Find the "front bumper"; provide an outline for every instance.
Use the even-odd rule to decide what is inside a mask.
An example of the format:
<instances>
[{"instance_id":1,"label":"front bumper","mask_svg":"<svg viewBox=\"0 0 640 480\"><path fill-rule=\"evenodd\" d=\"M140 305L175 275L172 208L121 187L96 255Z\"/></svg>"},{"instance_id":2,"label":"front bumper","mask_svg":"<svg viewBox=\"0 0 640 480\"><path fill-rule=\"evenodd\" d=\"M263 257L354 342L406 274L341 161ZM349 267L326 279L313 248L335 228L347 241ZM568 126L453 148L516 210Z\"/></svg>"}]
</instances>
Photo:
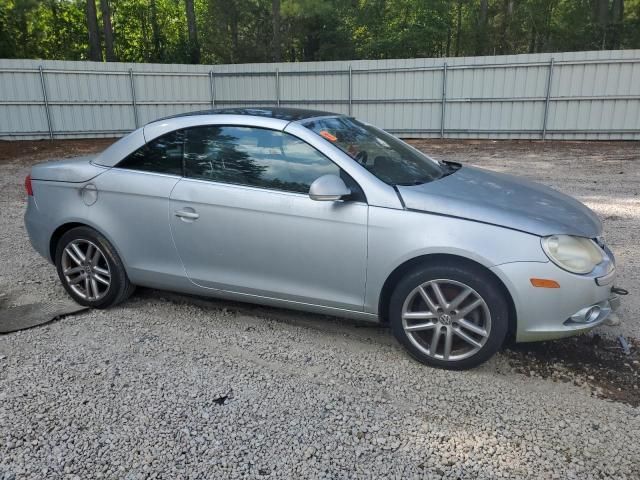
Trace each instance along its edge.
<instances>
[{"instance_id":1,"label":"front bumper","mask_svg":"<svg viewBox=\"0 0 640 480\"><path fill-rule=\"evenodd\" d=\"M608 318L610 314L618 308L620 304L620 298L616 295L612 295L608 300L589 306L583 308L574 314L562 324L566 327L574 327L581 331L583 326L584 327L592 328L600 324Z\"/></svg>"},{"instance_id":2,"label":"front bumper","mask_svg":"<svg viewBox=\"0 0 640 480\"><path fill-rule=\"evenodd\" d=\"M577 275L564 271L551 262L516 262L496 266L491 269L502 279L509 290L513 299L517 317L516 342L525 342L557 339L586 332L603 323L620 305L620 298L611 290L615 279L615 269L610 270L604 276L602 270L590 275ZM560 283L560 288L536 288L531 283L530 278L552 279Z\"/></svg>"}]
</instances>

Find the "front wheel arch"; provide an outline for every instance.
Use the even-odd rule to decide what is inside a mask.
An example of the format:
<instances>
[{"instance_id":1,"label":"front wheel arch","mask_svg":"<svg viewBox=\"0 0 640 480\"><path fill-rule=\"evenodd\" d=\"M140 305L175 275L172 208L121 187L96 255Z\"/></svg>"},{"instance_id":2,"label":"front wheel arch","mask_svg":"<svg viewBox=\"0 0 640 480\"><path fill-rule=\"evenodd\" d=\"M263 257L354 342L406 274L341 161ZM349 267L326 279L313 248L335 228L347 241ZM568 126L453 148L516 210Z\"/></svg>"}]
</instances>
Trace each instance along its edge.
<instances>
[{"instance_id":1,"label":"front wheel arch","mask_svg":"<svg viewBox=\"0 0 640 480\"><path fill-rule=\"evenodd\" d=\"M501 289L503 294L507 301L508 307L508 339L514 338L517 330L517 316L514 301L507 287L498 276L488 268L478 262L462 256L449 254L427 254L410 259L397 267L387 278L382 288L379 298L378 313L381 323L389 325L389 305L391 297L395 287L403 276L415 269L427 265L449 265L454 264L458 266L465 266L471 269L480 269L492 277Z\"/></svg>"}]
</instances>

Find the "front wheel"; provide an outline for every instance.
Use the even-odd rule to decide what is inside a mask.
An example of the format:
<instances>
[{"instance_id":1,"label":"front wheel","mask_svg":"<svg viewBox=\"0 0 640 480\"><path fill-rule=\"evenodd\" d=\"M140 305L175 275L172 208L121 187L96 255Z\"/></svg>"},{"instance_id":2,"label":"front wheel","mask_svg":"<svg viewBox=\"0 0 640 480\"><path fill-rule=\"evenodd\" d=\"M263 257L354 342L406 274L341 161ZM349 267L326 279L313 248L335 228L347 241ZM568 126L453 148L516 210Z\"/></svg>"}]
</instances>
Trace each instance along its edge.
<instances>
[{"instance_id":1,"label":"front wheel","mask_svg":"<svg viewBox=\"0 0 640 480\"><path fill-rule=\"evenodd\" d=\"M93 229L86 227L76 227L63 234L56 246L55 262L59 278L69 295L79 304L95 308L107 308L123 301L130 296L135 287L130 283L125 271L123 264L115 250L106 238Z\"/></svg>"},{"instance_id":2,"label":"front wheel","mask_svg":"<svg viewBox=\"0 0 640 480\"><path fill-rule=\"evenodd\" d=\"M490 358L501 346L508 330L508 306L501 289L494 278L480 267L451 265L435 266L418 267L399 282L391 297L389 308L391 328L398 341L405 346L411 355L421 362L433 366L451 369L465 369L475 367Z\"/></svg>"}]
</instances>

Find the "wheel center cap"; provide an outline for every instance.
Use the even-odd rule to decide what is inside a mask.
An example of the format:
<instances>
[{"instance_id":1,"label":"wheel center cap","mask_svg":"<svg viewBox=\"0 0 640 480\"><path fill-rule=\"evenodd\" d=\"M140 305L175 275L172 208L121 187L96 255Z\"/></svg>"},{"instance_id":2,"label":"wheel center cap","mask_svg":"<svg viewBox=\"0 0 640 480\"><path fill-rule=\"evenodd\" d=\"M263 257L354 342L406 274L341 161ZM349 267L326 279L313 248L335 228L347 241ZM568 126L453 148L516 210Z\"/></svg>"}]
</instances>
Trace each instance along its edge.
<instances>
[{"instance_id":1,"label":"wheel center cap","mask_svg":"<svg viewBox=\"0 0 640 480\"><path fill-rule=\"evenodd\" d=\"M451 319L450 315L446 314L442 314L439 318L440 323L444 325L450 325L451 321Z\"/></svg>"},{"instance_id":2,"label":"wheel center cap","mask_svg":"<svg viewBox=\"0 0 640 480\"><path fill-rule=\"evenodd\" d=\"M92 273L92 271L91 266L85 266L85 273L88 275Z\"/></svg>"}]
</instances>

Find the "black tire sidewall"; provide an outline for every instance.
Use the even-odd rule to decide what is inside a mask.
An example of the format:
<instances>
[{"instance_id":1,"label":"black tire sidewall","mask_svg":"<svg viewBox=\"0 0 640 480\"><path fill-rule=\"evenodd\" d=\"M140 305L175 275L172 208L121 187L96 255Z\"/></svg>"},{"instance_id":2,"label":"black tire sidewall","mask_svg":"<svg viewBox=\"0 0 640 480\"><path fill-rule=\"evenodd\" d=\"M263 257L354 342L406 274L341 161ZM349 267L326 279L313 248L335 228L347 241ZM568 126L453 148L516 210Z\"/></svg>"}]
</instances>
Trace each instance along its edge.
<instances>
[{"instance_id":1,"label":"black tire sidewall","mask_svg":"<svg viewBox=\"0 0 640 480\"><path fill-rule=\"evenodd\" d=\"M503 292L496 280L490 273L483 271L482 267L462 265L434 265L419 267L411 271L398 282L389 302L389 311L390 327L395 337L408 351L417 360L428 365L441 368L460 370L472 368L481 364L494 355L501 347L505 339L508 329L508 304ZM445 279L454 280L465 284L474 289L484 300L488 306L491 317L491 332L484 346L473 356L457 361L448 361L432 358L420 351L410 340L402 326L402 308L407 296L418 286L433 279Z\"/></svg>"},{"instance_id":2,"label":"black tire sidewall","mask_svg":"<svg viewBox=\"0 0 640 480\"><path fill-rule=\"evenodd\" d=\"M88 227L76 227L63 234L56 245L55 258L55 264L60 280L68 294L79 304L93 308L106 308L120 302L126 291L130 290L130 285L123 264L115 250L105 237L96 231ZM62 270L62 265L61 261L64 248L72 241L82 239L90 241L96 244L102 250L109 265L111 276L111 284L107 293L104 297L97 301L92 301L82 298L73 291L68 285Z\"/></svg>"}]
</instances>

